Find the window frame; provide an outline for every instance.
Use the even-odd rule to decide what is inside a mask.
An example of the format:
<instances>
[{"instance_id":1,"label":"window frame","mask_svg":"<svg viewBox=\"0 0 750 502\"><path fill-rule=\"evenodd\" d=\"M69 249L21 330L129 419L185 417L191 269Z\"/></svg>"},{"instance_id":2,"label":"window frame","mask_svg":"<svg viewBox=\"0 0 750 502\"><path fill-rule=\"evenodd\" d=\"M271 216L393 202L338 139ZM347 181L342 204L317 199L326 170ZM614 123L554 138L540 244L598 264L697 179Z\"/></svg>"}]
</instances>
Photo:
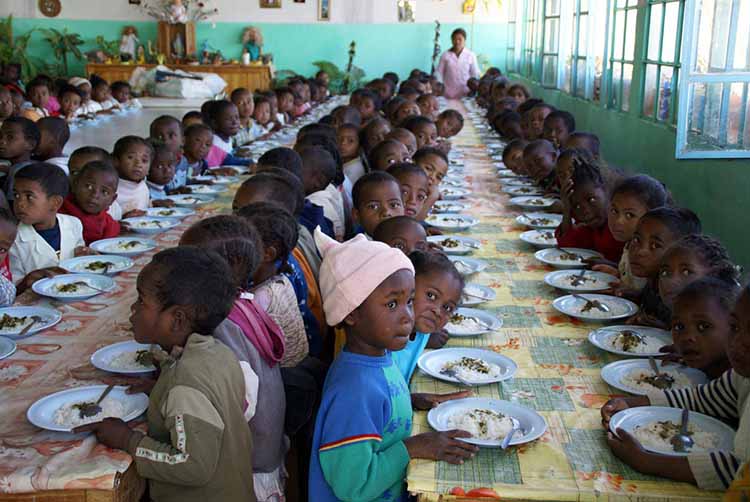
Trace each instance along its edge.
<instances>
[{"instance_id":1,"label":"window frame","mask_svg":"<svg viewBox=\"0 0 750 502\"><path fill-rule=\"evenodd\" d=\"M520 66L518 70L519 74L531 80L539 81L537 69L539 65L538 60L538 51L539 7L540 3L544 8L544 0L524 0L523 30L522 37L523 42L521 51Z\"/></svg>"},{"instance_id":2,"label":"window frame","mask_svg":"<svg viewBox=\"0 0 750 502\"><path fill-rule=\"evenodd\" d=\"M558 0L558 14L547 15L547 7L550 0L545 0L542 2L541 19L541 41L539 55L540 53L540 85L545 88L551 89L560 88L561 80L560 55L561 50L560 35L562 28L563 14L565 0ZM547 36L547 23L551 20L557 20L557 38L555 41L557 52L546 52L546 46L548 41ZM554 57L555 61L555 67L553 83L545 83L545 59L548 57ZM573 0L579 2L581 0Z\"/></svg>"},{"instance_id":3,"label":"window frame","mask_svg":"<svg viewBox=\"0 0 750 502\"><path fill-rule=\"evenodd\" d=\"M524 0L508 0L508 16L507 20L508 28L507 27L506 67L507 71L513 73L519 73L520 58L519 49L521 46L520 33L518 29L519 22L519 12L521 12L518 6L519 2L526 4ZM514 30L510 30L512 24Z\"/></svg>"},{"instance_id":4,"label":"window frame","mask_svg":"<svg viewBox=\"0 0 750 502\"><path fill-rule=\"evenodd\" d=\"M690 106L690 90L692 84L732 84L736 83L750 85L750 71L736 71L695 73L694 69L698 51L698 32L700 28L697 15L701 0L686 0L685 8L684 25L691 29L683 30L683 42L681 58L683 70L679 85L679 97L675 155L677 159L689 159L750 158L750 145L745 149L733 149L713 150L687 149L689 115L693 112ZM733 20L734 29L730 29L727 53L733 52L737 31L737 19L734 15ZM721 120L726 130L726 106L729 96L722 96ZM736 4L736 0L732 0L732 9ZM745 128L750 125L743 121Z\"/></svg>"},{"instance_id":5,"label":"window frame","mask_svg":"<svg viewBox=\"0 0 750 502\"><path fill-rule=\"evenodd\" d=\"M633 90L639 88L632 84L638 85L638 27L641 17L642 0L636 0L634 4L630 6L630 0L625 0L626 7L617 7L617 0L610 0L608 16L607 30L611 32L607 55L607 70L606 101L603 101L605 108L629 114L632 110L631 102L633 97ZM628 35L628 15L631 10L636 11L635 22L635 31L633 35L634 43L632 59L626 59L626 54ZM617 36L617 13L623 11L624 27L622 37L622 56L616 59L614 52L617 45L615 41ZM629 64L632 68L630 91L627 108L623 108L624 68ZM614 69L616 65L620 65L620 82L617 100L613 102L614 88Z\"/></svg>"}]
</instances>

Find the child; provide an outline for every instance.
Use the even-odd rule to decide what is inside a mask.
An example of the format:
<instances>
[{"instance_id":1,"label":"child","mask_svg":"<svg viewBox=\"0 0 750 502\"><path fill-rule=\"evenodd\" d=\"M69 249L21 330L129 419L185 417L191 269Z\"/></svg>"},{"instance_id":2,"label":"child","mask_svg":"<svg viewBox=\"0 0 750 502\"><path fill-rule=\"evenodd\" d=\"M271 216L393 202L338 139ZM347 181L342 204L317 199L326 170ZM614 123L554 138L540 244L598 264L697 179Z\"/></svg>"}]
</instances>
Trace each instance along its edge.
<instances>
[{"instance_id":1,"label":"child","mask_svg":"<svg viewBox=\"0 0 750 502\"><path fill-rule=\"evenodd\" d=\"M111 85L110 90L112 97L119 102L122 107L131 108L141 108L142 106L139 100L131 96L131 88L128 82L124 81L116 81Z\"/></svg>"},{"instance_id":2,"label":"child","mask_svg":"<svg viewBox=\"0 0 750 502\"><path fill-rule=\"evenodd\" d=\"M437 145L437 128L432 120L426 117L420 116L410 118L403 123L403 126L415 135L417 142L417 148L432 147Z\"/></svg>"},{"instance_id":3,"label":"child","mask_svg":"<svg viewBox=\"0 0 750 502\"><path fill-rule=\"evenodd\" d=\"M341 106L334 109L332 113L333 121L332 125L335 129L345 124L350 124L355 126L359 129L362 124L362 119L360 111L355 106Z\"/></svg>"},{"instance_id":4,"label":"child","mask_svg":"<svg viewBox=\"0 0 750 502\"><path fill-rule=\"evenodd\" d=\"M387 135L391 132L391 127L389 122L385 119L377 117L368 122L366 126L362 130L360 136L360 141L362 149L367 156L373 147L382 141L386 139Z\"/></svg>"},{"instance_id":5,"label":"child","mask_svg":"<svg viewBox=\"0 0 750 502\"><path fill-rule=\"evenodd\" d=\"M182 119L182 126L185 131L189 126L195 124L204 124L203 115L201 112L195 110L186 113Z\"/></svg>"},{"instance_id":6,"label":"child","mask_svg":"<svg viewBox=\"0 0 750 502\"><path fill-rule=\"evenodd\" d=\"M80 91L76 87L66 84L60 88L60 107L59 116L68 122L72 122L78 115L81 105L82 96Z\"/></svg>"},{"instance_id":7,"label":"child","mask_svg":"<svg viewBox=\"0 0 750 502\"><path fill-rule=\"evenodd\" d=\"M264 135L267 131L254 121L253 116L255 108L252 92L244 88L237 88L231 94L231 100L237 108L239 114L240 124L240 128L238 132L232 139L232 143L235 148L245 145Z\"/></svg>"},{"instance_id":8,"label":"child","mask_svg":"<svg viewBox=\"0 0 750 502\"><path fill-rule=\"evenodd\" d=\"M252 468L253 449L250 430L242 410L255 400L247 396L246 380L250 378L231 350L211 335L230 312L236 292L231 281L215 279L230 277L232 272L224 259L216 253L190 246L182 246L159 252L139 274L137 284L138 298L131 308L134 339L143 344L156 344L171 356L161 363L156 384L150 394L147 434L132 429L120 419L110 418L78 428L76 432L93 431L100 442L111 448L125 450L131 455L140 475L149 480L150 498L155 501L221 500L254 500Z\"/></svg>"},{"instance_id":9,"label":"child","mask_svg":"<svg viewBox=\"0 0 750 502\"><path fill-rule=\"evenodd\" d=\"M398 95L393 97L388 101L384 107L385 116L394 126L397 125L396 120L396 113L398 109L401 105L408 101L403 97Z\"/></svg>"},{"instance_id":10,"label":"child","mask_svg":"<svg viewBox=\"0 0 750 502\"><path fill-rule=\"evenodd\" d=\"M449 165L448 158L444 152L436 148L426 147L417 151L414 156L414 162L427 174L429 181L429 192L424 204L423 209L416 217L419 221L424 221L429 211L437 200L440 198L440 185L447 174Z\"/></svg>"},{"instance_id":11,"label":"child","mask_svg":"<svg viewBox=\"0 0 750 502\"><path fill-rule=\"evenodd\" d=\"M112 156L105 150L101 148L92 146L85 146L77 149L71 154L68 160L68 168L69 176L71 183L87 163L94 161L101 161L106 163L113 164Z\"/></svg>"},{"instance_id":12,"label":"child","mask_svg":"<svg viewBox=\"0 0 750 502\"><path fill-rule=\"evenodd\" d=\"M572 188L562 187L563 213L563 218L562 222L555 232L558 245L563 248L568 247L590 249L594 250L602 254L606 260L619 263L625 242L616 240L608 224L609 194L598 165L591 163L580 162L575 165L571 180Z\"/></svg>"},{"instance_id":13,"label":"child","mask_svg":"<svg viewBox=\"0 0 750 502\"><path fill-rule=\"evenodd\" d=\"M259 234L251 224L238 216L220 215L196 223L186 230L180 241L180 245L193 245L216 252L229 263L232 270L231 280L239 293L227 318L215 329L213 336L230 348L240 362L248 364L256 376L256 386L250 385L248 394L256 398L248 404L254 413L249 421L253 442L253 483L256 497L258 501L283 500L284 486L284 471L281 467L287 448L287 440L284 434L284 421L278 419L286 414L286 402L282 378L279 364L284 354L284 337L280 329L246 292L247 278L251 276L259 264L264 249Z\"/></svg>"},{"instance_id":14,"label":"child","mask_svg":"<svg viewBox=\"0 0 750 502\"><path fill-rule=\"evenodd\" d=\"M270 100L264 96L255 97L253 118L259 129L258 130L262 133L261 137L272 131L274 127L273 118Z\"/></svg>"},{"instance_id":15,"label":"child","mask_svg":"<svg viewBox=\"0 0 750 502\"><path fill-rule=\"evenodd\" d=\"M405 121L411 117L420 116L420 110L416 102L408 100L399 105L395 113L394 119L393 123L401 127L405 127Z\"/></svg>"},{"instance_id":16,"label":"child","mask_svg":"<svg viewBox=\"0 0 750 502\"><path fill-rule=\"evenodd\" d=\"M360 151L359 132L356 126L349 124L344 124L337 129L337 144L343 163L343 169L346 179L344 185L347 192L351 197L351 189L358 179L365 174L365 168L360 155Z\"/></svg>"},{"instance_id":17,"label":"child","mask_svg":"<svg viewBox=\"0 0 750 502\"><path fill-rule=\"evenodd\" d=\"M711 379L720 378L722 374L731 368L726 353L727 341L730 334L730 317L739 287L735 281L728 282L714 277L703 277L692 281L679 291L669 304L672 308L671 327L675 354L683 364L703 372Z\"/></svg>"},{"instance_id":18,"label":"child","mask_svg":"<svg viewBox=\"0 0 750 502\"><path fill-rule=\"evenodd\" d=\"M584 132L573 132L564 143L563 148L568 149L585 149L589 151L596 160L600 160L600 143L599 139L595 134Z\"/></svg>"},{"instance_id":19,"label":"child","mask_svg":"<svg viewBox=\"0 0 750 502\"><path fill-rule=\"evenodd\" d=\"M16 218L10 210L4 207L0 207L0 307L9 307L14 303L16 296L16 287L13 281L9 260L9 251L13 245L17 235L18 227L18 222Z\"/></svg>"},{"instance_id":20,"label":"child","mask_svg":"<svg viewBox=\"0 0 750 502\"><path fill-rule=\"evenodd\" d=\"M464 123L464 119L461 113L452 109L446 109L437 116L436 124L438 131L438 137L446 139L455 136L463 129Z\"/></svg>"},{"instance_id":21,"label":"child","mask_svg":"<svg viewBox=\"0 0 750 502\"><path fill-rule=\"evenodd\" d=\"M183 151L184 156L187 162L187 169L186 180L192 178L203 175L208 168L206 159L213 145L213 133L212 129L204 124L191 124L185 131L185 135Z\"/></svg>"},{"instance_id":22,"label":"child","mask_svg":"<svg viewBox=\"0 0 750 502\"><path fill-rule=\"evenodd\" d=\"M542 137L552 143L559 151L567 141L569 137L575 130L575 118L571 113L561 110L556 110L548 115L544 120L543 125L543 132Z\"/></svg>"},{"instance_id":23,"label":"child","mask_svg":"<svg viewBox=\"0 0 750 502\"><path fill-rule=\"evenodd\" d=\"M62 170L55 166L43 163L32 163L15 173L13 210L20 222L17 238L10 249L10 259L11 275L17 283L19 293L29 287L37 280L60 271L57 267L60 261L88 253L82 234L83 230L81 222L75 217L58 213L69 190L68 178Z\"/></svg>"},{"instance_id":24,"label":"child","mask_svg":"<svg viewBox=\"0 0 750 502\"><path fill-rule=\"evenodd\" d=\"M80 90L82 98L81 106L77 114L80 115L94 115L102 111L101 105L91 99L92 86L90 81L84 78L78 77L73 77L67 82Z\"/></svg>"},{"instance_id":25,"label":"child","mask_svg":"<svg viewBox=\"0 0 750 502\"><path fill-rule=\"evenodd\" d=\"M517 83L510 86L507 93L508 96L514 98L518 102L519 106L525 102L531 96L529 90L523 84Z\"/></svg>"},{"instance_id":26,"label":"child","mask_svg":"<svg viewBox=\"0 0 750 502\"><path fill-rule=\"evenodd\" d=\"M641 298L641 311L633 318L634 322L660 327L666 326L670 322L671 314L670 310L662 301L658 292L658 276L660 263L666 250L675 242L686 235L701 233L701 223L698 217L690 210L670 207L661 207L649 211L641 217L632 238L629 243L629 257L632 274L638 277L646 278L648 282L643 291Z\"/></svg>"},{"instance_id":27,"label":"child","mask_svg":"<svg viewBox=\"0 0 750 502\"><path fill-rule=\"evenodd\" d=\"M437 99L434 95L429 94L425 94L417 98L417 105L419 106L421 115L428 118L433 121L437 120L437 116L439 109L439 105Z\"/></svg>"},{"instance_id":28,"label":"child","mask_svg":"<svg viewBox=\"0 0 750 502\"><path fill-rule=\"evenodd\" d=\"M331 222L336 240L343 240L345 230L343 201L339 192L332 183L336 173L336 162L329 152L322 147L312 146L301 149L299 153L302 160L302 179L307 200L323 208L325 217Z\"/></svg>"},{"instance_id":29,"label":"child","mask_svg":"<svg viewBox=\"0 0 750 502\"><path fill-rule=\"evenodd\" d=\"M173 200L167 198L166 188L172 181L174 177L176 165L176 158L174 154L166 145L158 143L152 146L153 150L153 154L146 181L148 188L152 207L173 207L175 204Z\"/></svg>"},{"instance_id":30,"label":"child","mask_svg":"<svg viewBox=\"0 0 750 502\"><path fill-rule=\"evenodd\" d=\"M543 132L544 121L548 115L555 111L554 107L545 103L541 103L536 105L527 112L528 119L528 132L526 139L531 141L542 138Z\"/></svg>"},{"instance_id":31,"label":"child","mask_svg":"<svg viewBox=\"0 0 750 502\"><path fill-rule=\"evenodd\" d=\"M47 106L50 94L50 90L45 79L33 79L27 86L26 93L28 101L30 101L32 106L23 110L20 115L34 122L44 117L50 116Z\"/></svg>"},{"instance_id":32,"label":"child","mask_svg":"<svg viewBox=\"0 0 750 502\"><path fill-rule=\"evenodd\" d=\"M410 163L398 163L390 166L388 170L389 174L396 178L400 186L405 215L414 218L418 218L424 211L424 207L431 189L431 184L430 179L424 170L416 164Z\"/></svg>"},{"instance_id":33,"label":"child","mask_svg":"<svg viewBox=\"0 0 750 502\"><path fill-rule=\"evenodd\" d=\"M80 221L83 228L82 233L84 242L87 246L96 241L108 238L117 237L120 233L120 225L107 211L116 198L119 179L117 172L110 163L95 160L86 164L73 181L71 191L63 202L59 213L77 217Z\"/></svg>"},{"instance_id":34,"label":"child","mask_svg":"<svg viewBox=\"0 0 750 502\"><path fill-rule=\"evenodd\" d=\"M0 127L4 121L14 115L14 109L13 102L10 91L4 86L0 85Z\"/></svg>"},{"instance_id":35,"label":"child","mask_svg":"<svg viewBox=\"0 0 750 502\"><path fill-rule=\"evenodd\" d=\"M408 386L392 359L391 352L403 349L413 331L414 319L411 303L414 296L414 267L404 254L381 243L371 242L359 236L341 245L317 232L316 241L323 257L320 281L327 321L332 326L343 325L346 332L346 345L332 365L326 378L321 405L316 420L310 469L310 500L321 502L340 500L400 500L406 498L404 480L408 463L413 458L441 459L455 464L474 455L478 448L456 439L468 436L464 431L432 432L411 437L412 409Z\"/></svg>"},{"instance_id":36,"label":"child","mask_svg":"<svg viewBox=\"0 0 750 502\"><path fill-rule=\"evenodd\" d=\"M220 101L211 101L206 108L206 113L208 121L208 125L214 133L212 147L205 159L209 168L214 168L224 165L248 166L252 163L252 159L236 157L232 154L233 149L232 138L240 129L239 113L236 106L229 101L222 100ZM222 174L226 171L221 169L213 171L217 174Z\"/></svg>"},{"instance_id":37,"label":"child","mask_svg":"<svg viewBox=\"0 0 750 502\"><path fill-rule=\"evenodd\" d=\"M252 292L258 305L262 307L280 328L284 334L285 344L285 352L281 362L281 367L296 367L309 355L309 343L293 286L284 273L287 269L289 257L297 243L298 235L297 224L293 216L283 209L269 202L250 204L241 208L237 214L255 226L260 235L265 250L259 264L252 277Z\"/></svg>"},{"instance_id":38,"label":"child","mask_svg":"<svg viewBox=\"0 0 750 502\"><path fill-rule=\"evenodd\" d=\"M508 169L517 174L524 175L527 173L524 161L524 149L528 146L528 142L523 139L515 139L508 143L504 149L502 155L503 162Z\"/></svg>"},{"instance_id":39,"label":"child","mask_svg":"<svg viewBox=\"0 0 750 502\"><path fill-rule=\"evenodd\" d=\"M163 115L158 117L151 123L149 139L153 142L163 144L168 151L172 152L176 162L174 168L174 175L164 188L168 194L178 191L189 183L188 174L189 168L187 159L182 153L184 139L181 122L175 117L168 115Z\"/></svg>"},{"instance_id":40,"label":"child","mask_svg":"<svg viewBox=\"0 0 750 502\"><path fill-rule=\"evenodd\" d=\"M112 156L114 166L120 178L117 191L117 198L122 210L124 218L143 216L150 203L150 196L148 187L145 180L148 174L153 156L153 150L145 139L135 136L126 136L119 139L115 144Z\"/></svg>"},{"instance_id":41,"label":"child","mask_svg":"<svg viewBox=\"0 0 750 502\"><path fill-rule=\"evenodd\" d=\"M22 117L11 117L3 122L2 126L0 126L0 161L5 160L5 163L0 162L0 170L10 174L6 182L6 193L12 200L12 175L16 170L30 161L32 153L36 150L40 140L40 133L35 123L29 119Z\"/></svg>"},{"instance_id":42,"label":"child","mask_svg":"<svg viewBox=\"0 0 750 502\"><path fill-rule=\"evenodd\" d=\"M709 490L725 490L731 483L741 465L750 459L750 398L750 298L750 290L745 286L730 318L730 330L726 352L732 368L720 377L704 385L654 393L642 397L616 398L609 401L601 410L604 426L608 427L611 417L617 412L627 408L652 405L684 408L728 421L739 421L739 426L735 435L733 451L718 450L690 453L685 457L659 455L645 451L634 437L621 429L616 430L617 437L609 431L608 442L614 454L637 470L646 474L662 476L679 481L697 484L699 488Z\"/></svg>"},{"instance_id":43,"label":"child","mask_svg":"<svg viewBox=\"0 0 750 502\"><path fill-rule=\"evenodd\" d=\"M58 166L67 174L69 173L68 168L69 158L62 153L70 137L70 131L66 121L58 117L44 117L36 122L40 135L40 140L34 155L35 160L41 161Z\"/></svg>"},{"instance_id":44,"label":"child","mask_svg":"<svg viewBox=\"0 0 750 502\"><path fill-rule=\"evenodd\" d=\"M531 141L524 149L523 152L523 161L526 173L545 190L549 191L555 188L556 184L556 175L555 171L557 156L557 151L552 143L543 139ZM563 187L556 187L560 189Z\"/></svg>"},{"instance_id":45,"label":"child","mask_svg":"<svg viewBox=\"0 0 750 502\"><path fill-rule=\"evenodd\" d=\"M278 105L277 121L283 125L290 124L292 119L291 115L294 105L294 98L291 90L287 87L283 87L274 90Z\"/></svg>"},{"instance_id":46,"label":"child","mask_svg":"<svg viewBox=\"0 0 750 502\"><path fill-rule=\"evenodd\" d=\"M384 140L373 148L368 157L368 163L371 171L386 171L391 164L403 162L409 162L411 159L405 146L397 140Z\"/></svg>"},{"instance_id":47,"label":"child","mask_svg":"<svg viewBox=\"0 0 750 502\"><path fill-rule=\"evenodd\" d=\"M396 140L405 146L410 158L417 152L417 143L415 135L405 128L394 128L385 138L385 140Z\"/></svg>"},{"instance_id":48,"label":"child","mask_svg":"<svg viewBox=\"0 0 750 502\"><path fill-rule=\"evenodd\" d=\"M397 180L387 172L376 171L367 174L358 180L353 189L353 218L359 225L362 232L369 236L373 235L375 229L379 223L391 217L404 215L404 210L400 187Z\"/></svg>"},{"instance_id":49,"label":"child","mask_svg":"<svg viewBox=\"0 0 750 502\"><path fill-rule=\"evenodd\" d=\"M378 224L373 234L373 240L386 243L391 247L398 249L408 256L413 252L417 250L423 251L427 248L426 233L423 225L413 218L408 216L397 216L385 220Z\"/></svg>"},{"instance_id":50,"label":"child","mask_svg":"<svg viewBox=\"0 0 750 502\"><path fill-rule=\"evenodd\" d=\"M368 89L362 88L363 89L358 89L353 92L350 99L350 105L355 107L359 110L362 123L366 123L377 115L381 106L379 95Z\"/></svg>"},{"instance_id":51,"label":"child","mask_svg":"<svg viewBox=\"0 0 750 502\"><path fill-rule=\"evenodd\" d=\"M92 100L100 105L103 112L106 112L113 109L120 108L120 102L116 99L112 97L110 87L106 81L100 78L95 78L93 76L91 80L92 84L92 89L91 96Z\"/></svg>"},{"instance_id":52,"label":"child","mask_svg":"<svg viewBox=\"0 0 750 502\"><path fill-rule=\"evenodd\" d=\"M519 139L523 138L523 132L521 126L522 116L516 112L512 111L506 111L496 116L492 123L493 127L498 133L502 137L509 140Z\"/></svg>"},{"instance_id":53,"label":"child","mask_svg":"<svg viewBox=\"0 0 750 502\"><path fill-rule=\"evenodd\" d=\"M422 251L416 251L408 255L415 268L415 294L413 303L415 323L414 332L405 348L392 354L394 362L399 368L405 380L409 382L416 368L418 360L431 338L430 333L439 333L448 322L458 306L464 286L464 280L450 260L443 253L430 253ZM424 395L412 394L413 404ZM469 396L467 392L454 398Z\"/></svg>"}]
</instances>

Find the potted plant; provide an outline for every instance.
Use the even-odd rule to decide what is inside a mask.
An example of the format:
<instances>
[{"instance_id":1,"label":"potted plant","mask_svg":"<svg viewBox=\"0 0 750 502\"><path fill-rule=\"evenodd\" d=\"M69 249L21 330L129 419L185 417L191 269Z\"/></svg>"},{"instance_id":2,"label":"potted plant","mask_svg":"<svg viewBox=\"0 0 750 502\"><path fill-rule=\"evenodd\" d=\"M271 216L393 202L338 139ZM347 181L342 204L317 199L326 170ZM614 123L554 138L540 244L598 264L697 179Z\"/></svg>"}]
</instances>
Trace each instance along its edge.
<instances>
[{"instance_id":1,"label":"potted plant","mask_svg":"<svg viewBox=\"0 0 750 502\"><path fill-rule=\"evenodd\" d=\"M85 41L76 33L69 33L65 27L62 31L50 28L41 30L45 36L45 40L51 45L54 55L62 64L62 68L64 75L68 76L68 55L71 54L78 60L82 59L83 55L78 46L83 45Z\"/></svg>"},{"instance_id":2,"label":"potted plant","mask_svg":"<svg viewBox=\"0 0 750 502\"><path fill-rule=\"evenodd\" d=\"M6 18L0 21L0 61L11 63L17 63L21 65L21 75L24 80L28 79L37 74L38 64L28 56L28 45L34 30L33 29L20 36L13 38L12 29L12 14Z\"/></svg>"}]
</instances>

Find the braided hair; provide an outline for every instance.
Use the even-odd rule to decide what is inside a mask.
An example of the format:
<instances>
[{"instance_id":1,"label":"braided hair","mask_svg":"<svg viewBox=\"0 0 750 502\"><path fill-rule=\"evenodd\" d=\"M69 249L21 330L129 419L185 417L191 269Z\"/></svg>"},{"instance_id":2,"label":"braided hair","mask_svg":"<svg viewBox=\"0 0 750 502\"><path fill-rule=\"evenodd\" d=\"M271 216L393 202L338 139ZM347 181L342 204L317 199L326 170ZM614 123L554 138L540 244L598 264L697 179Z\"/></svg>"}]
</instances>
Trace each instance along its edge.
<instances>
[{"instance_id":1,"label":"braided hair","mask_svg":"<svg viewBox=\"0 0 750 502\"><path fill-rule=\"evenodd\" d=\"M728 313L732 311L736 302L740 289L739 283L732 281L728 281L712 276L707 276L691 282L679 291L675 297L674 302L681 300L699 298L710 298L715 299L724 310Z\"/></svg>"},{"instance_id":2,"label":"braided hair","mask_svg":"<svg viewBox=\"0 0 750 502\"><path fill-rule=\"evenodd\" d=\"M285 272L289 271L288 259L298 242L298 226L294 216L277 205L269 202L258 202L246 206L240 209L238 214L252 224L257 230L263 243L264 249L271 247L275 248L277 252L275 259L280 261L279 272Z\"/></svg>"},{"instance_id":3,"label":"braided hair","mask_svg":"<svg viewBox=\"0 0 750 502\"><path fill-rule=\"evenodd\" d=\"M701 260L702 264L711 269L709 276L714 277L727 282L739 285L741 269L731 261L730 257L726 249L721 242L714 238L704 234L691 234L683 237L672 245L664 255L663 260L668 256L680 252L684 252L691 253Z\"/></svg>"},{"instance_id":4,"label":"braided hair","mask_svg":"<svg viewBox=\"0 0 750 502\"><path fill-rule=\"evenodd\" d=\"M415 276L424 275L436 272L443 272L450 275L459 282L462 291L466 283L463 276L459 273L452 261L444 254L439 252L427 252L418 250L411 253L409 257L415 269Z\"/></svg>"},{"instance_id":5,"label":"braided hair","mask_svg":"<svg viewBox=\"0 0 750 502\"><path fill-rule=\"evenodd\" d=\"M626 178L616 185L613 191L613 195L620 194L633 196L643 203L649 209L651 209L672 204L671 196L665 185L661 182L647 175L642 174Z\"/></svg>"}]
</instances>

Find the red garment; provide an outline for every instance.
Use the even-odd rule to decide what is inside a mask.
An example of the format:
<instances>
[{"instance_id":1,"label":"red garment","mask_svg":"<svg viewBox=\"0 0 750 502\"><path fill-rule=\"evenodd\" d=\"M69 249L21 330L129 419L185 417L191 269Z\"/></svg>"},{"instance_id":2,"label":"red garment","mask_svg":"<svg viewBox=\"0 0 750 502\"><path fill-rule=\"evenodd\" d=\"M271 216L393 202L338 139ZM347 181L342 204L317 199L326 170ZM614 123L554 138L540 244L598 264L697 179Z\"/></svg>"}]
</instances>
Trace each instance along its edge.
<instances>
[{"instance_id":1,"label":"red garment","mask_svg":"<svg viewBox=\"0 0 750 502\"><path fill-rule=\"evenodd\" d=\"M120 234L120 224L110 216L106 210L96 215L83 212L74 202L71 194L65 199L59 213L76 217L81 221L83 228L83 237L86 245L101 239L116 237Z\"/></svg>"},{"instance_id":2,"label":"red garment","mask_svg":"<svg viewBox=\"0 0 750 502\"><path fill-rule=\"evenodd\" d=\"M605 223L603 226L595 229L587 226L574 226L564 235L560 235L560 227L554 232L557 238L558 246L563 247L571 247L594 250L602 254L608 260L617 263L620 261L625 243L617 241L611 233L608 224Z\"/></svg>"},{"instance_id":3,"label":"red garment","mask_svg":"<svg viewBox=\"0 0 750 502\"><path fill-rule=\"evenodd\" d=\"M7 280L13 283L11 271L10 272L9 256L10 255L6 254L5 258L0 266L0 275L4 276Z\"/></svg>"}]
</instances>

